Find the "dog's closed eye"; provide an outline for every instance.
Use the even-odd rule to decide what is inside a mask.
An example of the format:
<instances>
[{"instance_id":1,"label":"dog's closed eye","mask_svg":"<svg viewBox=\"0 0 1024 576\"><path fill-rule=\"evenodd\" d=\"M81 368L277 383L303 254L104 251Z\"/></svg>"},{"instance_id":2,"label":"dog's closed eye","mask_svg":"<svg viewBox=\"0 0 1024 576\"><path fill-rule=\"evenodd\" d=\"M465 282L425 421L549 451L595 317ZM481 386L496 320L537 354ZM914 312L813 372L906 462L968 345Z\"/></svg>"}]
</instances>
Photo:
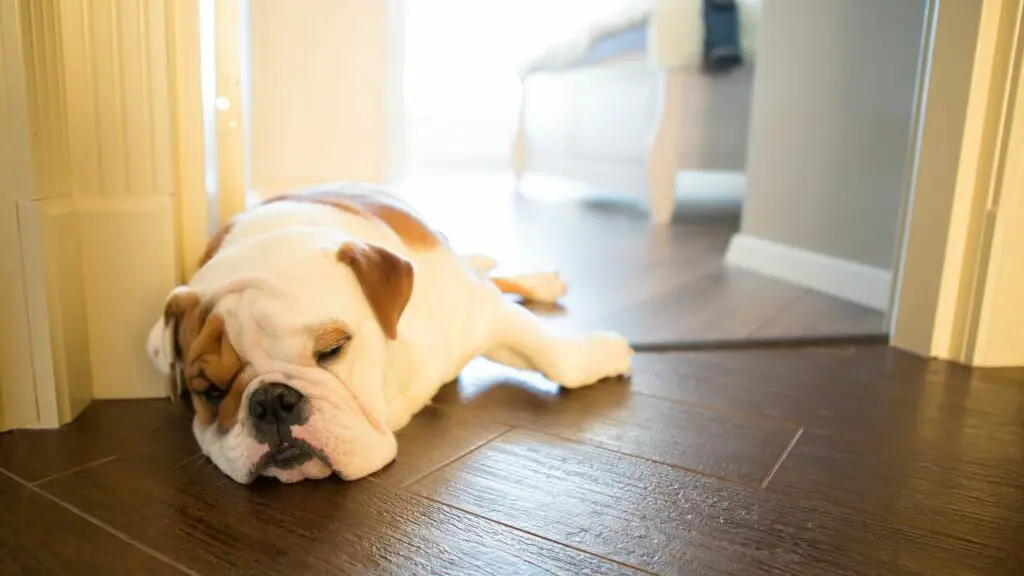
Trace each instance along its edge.
<instances>
[{"instance_id":1,"label":"dog's closed eye","mask_svg":"<svg viewBox=\"0 0 1024 576\"><path fill-rule=\"evenodd\" d=\"M226 395L226 391L223 390L214 386L210 386L201 393L204 399L213 404L219 403Z\"/></svg>"},{"instance_id":2,"label":"dog's closed eye","mask_svg":"<svg viewBox=\"0 0 1024 576\"><path fill-rule=\"evenodd\" d=\"M317 364L322 365L338 360L347 348L352 338L345 327L338 322L330 321L315 327L312 331L312 341L313 357Z\"/></svg>"},{"instance_id":3,"label":"dog's closed eye","mask_svg":"<svg viewBox=\"0 0 1024 576\"><path fill-rule=\"evenodd\" d=\"M342 339L326 348L316 351L315 356L316 362L321 365L332 362L340 358L351 340L351 336L345 335Z\"/></svg>"},{"instance_id":4,"label":"dog's closed eye","mask_svg":"<svg viewBox=\"0 0 1024 576\"><path fill-rule=\"evenodd\" d=\"M228 394L228 390L223 389L215 384L205 376L199 376L206 384L205 388L197 393L210 405L216 407L224 398Z\"/></svg>"}]
</instances>

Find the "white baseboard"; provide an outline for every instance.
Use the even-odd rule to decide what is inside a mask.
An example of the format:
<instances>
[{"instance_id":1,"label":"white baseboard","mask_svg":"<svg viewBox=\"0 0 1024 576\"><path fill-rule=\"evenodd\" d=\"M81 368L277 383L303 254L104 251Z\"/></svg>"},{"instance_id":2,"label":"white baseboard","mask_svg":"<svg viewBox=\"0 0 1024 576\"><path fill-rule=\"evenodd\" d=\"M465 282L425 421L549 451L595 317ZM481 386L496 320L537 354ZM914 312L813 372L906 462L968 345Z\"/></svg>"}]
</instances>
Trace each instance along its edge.
<instances>
[{"instance_id":1,"label":"white baseboard","mask_svg":"<svg viewBox=\"0 0 1024 576\"><path fill-rule=\"evenodd\" d=\"M676 173L675 184L677 201L713 202L734 204L740 207L746 198L747 186L747 179L745 171L709 170L681 170Z\"/></svg>"},{"instance_id":2,"label":"white baseboard","mask_svg":"<svg viewBox=\"0 0 1024 576\"><path fill-rule=\"evenodd\" d=\"M726 264L751 271L831 295L866 307L884 312L888 307L892 276L891 271L821 254L758 238L747 234L737 233L732 237L725 258Z\"/></svg>"}]
</instances>

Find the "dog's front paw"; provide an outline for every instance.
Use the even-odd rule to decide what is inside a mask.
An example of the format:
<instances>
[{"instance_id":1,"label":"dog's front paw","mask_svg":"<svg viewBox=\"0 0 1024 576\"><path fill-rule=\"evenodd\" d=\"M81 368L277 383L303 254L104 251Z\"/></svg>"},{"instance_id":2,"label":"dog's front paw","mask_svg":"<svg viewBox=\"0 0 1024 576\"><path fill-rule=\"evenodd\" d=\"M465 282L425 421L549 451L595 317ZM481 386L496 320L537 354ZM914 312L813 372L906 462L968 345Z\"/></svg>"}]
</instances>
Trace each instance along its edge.
<instances>
[{"instance_id":1,"label":"dog's front paw","mask_svg":"<svg viewBox=\"0 0 1024 576\"><path fill-rule=\"evenodd\" d=\"M576 361L576 369L574 374L562 379L560 383L564 388L577 388L598 382L603 379L626 375L630 372L632 359L634 351L625 338L617 334L608 332L597 332L585 335L581 343L580 354Z\"/></svg>"}]
</instances>

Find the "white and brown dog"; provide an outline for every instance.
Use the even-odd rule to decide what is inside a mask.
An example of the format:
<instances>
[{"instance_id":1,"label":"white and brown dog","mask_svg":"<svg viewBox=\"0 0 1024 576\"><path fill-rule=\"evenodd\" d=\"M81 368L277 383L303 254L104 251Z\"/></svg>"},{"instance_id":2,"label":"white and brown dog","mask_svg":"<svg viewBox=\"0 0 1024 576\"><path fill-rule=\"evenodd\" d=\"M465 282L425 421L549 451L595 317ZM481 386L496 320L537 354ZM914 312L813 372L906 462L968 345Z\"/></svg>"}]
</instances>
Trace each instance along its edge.
<instances>
[{"instance_id":1,"label":"white and brown dog","mask_svg":"<svg viewBox=\"0 0 1024 576\"><path fill-rule=\"evenodd\" d=\"M288 482L337 474L348 481L369 475L390 463L398 452L395 434L478 355L515 368L537 371L568 389L629 372L633 352L626 340L614 333L565 334L501 296L503 292L552 303L566 290L556 273L491 279L494 263L485 257L463 257L453 252L445 240L395 197L363 185L333 185L266 202L239 216L211 242L200 268L188 285L176 288L167 299L164 314L151 331L146 347L155 365L173 381L172 397L190 396L195 410L193 431L203 452L229 477L246 484L263 474Z\"/></svg>"}]
</instances>

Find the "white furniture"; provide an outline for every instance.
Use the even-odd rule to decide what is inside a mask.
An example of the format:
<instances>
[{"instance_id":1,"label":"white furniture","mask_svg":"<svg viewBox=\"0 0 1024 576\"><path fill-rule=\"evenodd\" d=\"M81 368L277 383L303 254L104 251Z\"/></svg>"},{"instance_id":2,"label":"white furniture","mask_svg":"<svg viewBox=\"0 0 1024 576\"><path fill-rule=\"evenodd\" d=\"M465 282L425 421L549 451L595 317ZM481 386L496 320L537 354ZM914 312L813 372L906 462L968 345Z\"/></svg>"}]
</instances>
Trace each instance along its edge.
<instances>
[{"instance_id":1,"label":"white furniture","mask_svg":"<svg viewBox=\"0 0 1024 576\"><path fill-rule=\"evenodd\" d=\"M584 30L570 40L554 46L529 63L523 75L523 96L513 154L514 171L518 175L531 171L570 178L605 192L648 199L651 220L661 224L671 220L677 193L686 194L688 190L677 190L677 182L704 181L721 176L728 185L743 179L756 26L760 1L750 0L739 3L745 66L721 75L706 74L701 68L703 33L701 0L659 0L631 4L619 17ZM679 178L684 171L708 172L700 178Z\"/></svg>"}]
</instances>

